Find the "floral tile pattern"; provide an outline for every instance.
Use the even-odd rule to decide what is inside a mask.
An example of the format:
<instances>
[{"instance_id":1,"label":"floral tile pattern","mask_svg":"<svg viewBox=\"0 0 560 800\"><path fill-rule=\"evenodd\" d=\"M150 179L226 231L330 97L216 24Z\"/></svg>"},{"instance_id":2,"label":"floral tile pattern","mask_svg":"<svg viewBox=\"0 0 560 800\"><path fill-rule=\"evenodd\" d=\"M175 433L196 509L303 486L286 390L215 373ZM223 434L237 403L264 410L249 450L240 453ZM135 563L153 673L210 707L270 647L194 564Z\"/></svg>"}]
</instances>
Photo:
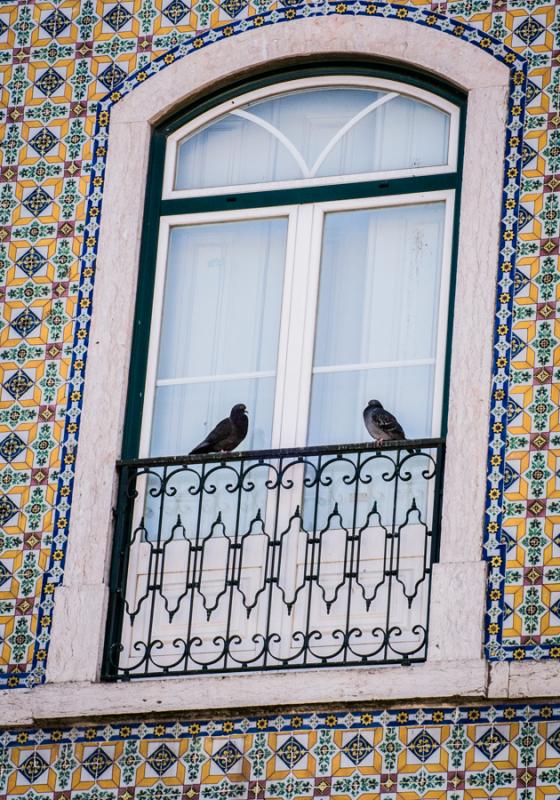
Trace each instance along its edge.
<instances>
[{"instance_id":1,"label":"floral tile pattern","mask_svg":"<svg viewBox=\"0 0 560 800\"><path fill-rule=\"evenodd\" d=\"M451 708L282 715L273 717L164 723L119 723L55 729L5 732L0 735L0 794L23 800L230 800L299 800L324 797L334 800L444 798L451 800L499 797L524 800L557 796L560 791L560 708L556 706L501 706L493 708Z\"/></svg>"},{"instance_id":2,"label":"floral tile pattern","mask_svg":"<svg viewBox=\"0 0 560 800\"><path fill-rule=\"evenodd\" d=\"M288 0L43 0L0 3L0 328L0 679L10 688L44 681L55 589L62 579L67 538L71 533L71 500L86 359L109 119L112 105L156 71L202 47L218 46L221 39L245 30L321 14L353 14L394 17L406 23L432 26L490 52L511 68L511 86L497 301L485 551L490 566L486 628L487 656L492 659L560 657L560 424L559 420L560 336L557 319L560 233L560 6L535 0L468 0L445 3L325 2L294 4ZM365 744L358 741L347 752L358 752Z\"/></svg>"}]
</instances>

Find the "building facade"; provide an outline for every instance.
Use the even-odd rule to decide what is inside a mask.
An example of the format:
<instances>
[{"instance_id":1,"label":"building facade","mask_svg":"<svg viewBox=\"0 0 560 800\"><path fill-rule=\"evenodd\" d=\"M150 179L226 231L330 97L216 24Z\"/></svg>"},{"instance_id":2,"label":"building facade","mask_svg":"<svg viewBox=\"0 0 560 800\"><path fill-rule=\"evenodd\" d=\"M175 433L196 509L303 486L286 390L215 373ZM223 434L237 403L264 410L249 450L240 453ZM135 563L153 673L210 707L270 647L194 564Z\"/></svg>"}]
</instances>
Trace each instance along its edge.
<instances>
[{"instance_id":1,"label":"building facade","mask_svg":"<svg viewBox=\"0 0 560 800\"><path fill-rule=\"evenodd\" d=\"M51 0L0 4L0 282L3 303L0 327L0 795L89 799L371 797L545 797L560 794L560 576L558 296L560 105L560 12L554 4L509 0L447 3L319 2ZM183 457L234 400L250 405L249 456ZM369 444L358 412L380 385L416 445L410 448ZM195 280L180 270L194 263Z\"/></svg>"}]
</instances>

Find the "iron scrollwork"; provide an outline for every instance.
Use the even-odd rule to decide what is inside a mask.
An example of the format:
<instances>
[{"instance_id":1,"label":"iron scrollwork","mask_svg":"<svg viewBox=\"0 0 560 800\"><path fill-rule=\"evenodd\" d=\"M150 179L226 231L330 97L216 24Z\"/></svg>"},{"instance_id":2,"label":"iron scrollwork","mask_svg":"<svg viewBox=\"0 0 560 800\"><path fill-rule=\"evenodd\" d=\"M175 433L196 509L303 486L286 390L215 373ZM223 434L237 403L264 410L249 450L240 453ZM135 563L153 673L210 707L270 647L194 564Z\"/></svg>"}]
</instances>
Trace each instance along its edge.
<instances>
[{"instance_id":1,"label":"iron scrollwork","mask_svg":"<svg viewBox=\"0 0 560 800\"><path fill-rule=\"evenodd\" d=\"M362 444L122 461L118 463L119 482L109 615L103 675L107 679L329 666L413 663L426 658L432 566L438 557L444 453L444 440L433 439L381 446Z\"/></svg>"}]
</instances>

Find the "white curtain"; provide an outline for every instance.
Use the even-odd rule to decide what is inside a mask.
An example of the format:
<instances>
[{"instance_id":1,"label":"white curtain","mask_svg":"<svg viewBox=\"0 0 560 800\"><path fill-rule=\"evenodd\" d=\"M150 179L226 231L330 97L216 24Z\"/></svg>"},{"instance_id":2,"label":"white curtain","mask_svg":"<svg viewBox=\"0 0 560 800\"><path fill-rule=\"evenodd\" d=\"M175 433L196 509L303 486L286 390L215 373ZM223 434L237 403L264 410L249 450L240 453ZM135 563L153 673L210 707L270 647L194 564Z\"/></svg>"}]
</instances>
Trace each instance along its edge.
<instances>
[{"instance_id":1,"label":"white curtain","mask_svg":"<svg viewBox=\"0 0 560 800\"><path fill-rule=\"evenodd\" d=\"M432 417L444 222L444 204L440 202L380 209L330 213L326 215L324 232L308 440L310 444L346 443L368 439L362 420L362 411L369 399L377 399L400 419L408 438L440 435L432 426Z\"/></svg>"},{"instance_id":2,"label":"white curtain","mask_svg":"<svg viewBox=\"0 0 560 800\"><path fill-rule=\"evenodd\" d=\"M246 403L250 413L249 433L242 447L252 449L270 447L287 228L287 218L276 218L216 224L183 226L172 229L166 275L150 452L152 456L186 453L199 443L218 421L228 415L233 404Z\"/></svg>"}]
</instances>

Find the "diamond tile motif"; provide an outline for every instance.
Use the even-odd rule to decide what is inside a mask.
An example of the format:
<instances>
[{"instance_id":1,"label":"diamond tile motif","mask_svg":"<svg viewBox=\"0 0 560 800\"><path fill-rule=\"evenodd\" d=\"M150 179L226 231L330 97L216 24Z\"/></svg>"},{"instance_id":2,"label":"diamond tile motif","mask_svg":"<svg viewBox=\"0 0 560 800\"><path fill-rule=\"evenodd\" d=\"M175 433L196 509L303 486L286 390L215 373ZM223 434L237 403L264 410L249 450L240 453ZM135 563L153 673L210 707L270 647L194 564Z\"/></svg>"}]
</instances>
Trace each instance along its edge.
<instances>
[{"instance_id":1,"label":"diamond tile motif","mask_svg":"<svg viewBox=\"0 0 560 800\"><path fill-rule=\"evenodd\" d=\"M146 760L154 771L160 776L164 775L177 761L177 757L167 745L161 744Z\"/></svg>"},{"instance_id":2,"label":"diamond tile motif","mask_svg":"<svg viewBox=\"0 0 560 800\"><path fill-rule=\"evenodd\" d=\"M548 743L556 752L560 754L560 726L548 737Z\"/></svg>"},{"instance_id":3,"label":"diamond tile motif","mask_svg":"<svg viewBox=\"0 0 560 800\"><path fill-rule=\"evenodd\" d=\"M535 217L522 206L519 208L518 223L518 230L520 230L527 226Z\"/></svg>"},{"instance_id":4,"label":"diamond tile motif","mask_svg":"<svg viewBox=\"0 0 560 800\"><path fill-rule=\"evenodd\" d=\"M516 546L516 542L514 538L504 530L500 535L500 543L505 544L507 552ZM510 477L508 481L508 488L513 482L513 478ZM518 477L517 473L514 474ZM510 470L509 466L507 470Z\"/></svg>"},{"instance_id":5,"label":"diamond tile motif","mask_svg":"<svg viewBox=\"0 0 560 800\"><path fill-rule=\"evenodd\" d=\"M276 754L289 769L292 769L306 754L306 748L294 737L290 737L276 750Z\"/></svg>"},{"instance_id":6,"label":"diamond tile motif","mask_svg":"<svg viewBox=\"0 0 560 800\"><path fill-rule=\"evenodd\" d=\"M408 748L411 753L422 762L426 761L436 752L439 747L438 742L426 731L422 731L408 744Z\"/></svg>"},{"instance_id":7,"label":"diamond tile motif","mask_svg":"<svg viewBox=\"0 0 560 800\"><path fill-rule=\"evenodd\" d=\"M7 462L10 462L18 456L22 452L26 449L26 444L16 433L12 432L1 441L0 442L0 457Z\"/></svg>"},{"instance_id":8,"label":"diamond tile motif","mask_svg":"<svg viewBox=\"0 0 560 800\"><path fill-rule=\"evenodd\" d=\"M224 773L230 770L233 766L242 756L242 754L236 746L231 742L227 742L212 755L212 759L214 762Z\"/></svg>"},{"instance_id":9,"label":"diamond tile motif","mask_svg":"<svg viewBox=\"0 0 560 800\"><path fill-rule=\"evenodd\" d=\"M526 143L524 143L522 147L522 151L521 155L522 161L523 166L526 167L536 158L538 154L536 150Z\"/></svg>"},{"instance_id":10,"label":"diamond tile motif","mask_svg":"<svg viewBox=\"0 0 560 800\"><path fill-rule=\"evenodd\" d=\"M97 748L82 761L82 765L87 772L97 781L109 768L112 764L112 760L108 756L102 748Z\"/></svg>"},{"instance_id":11,"label":"diamond tile motif","mask_svg":"<svg viewBox=\"0 0 560 800\"><path fill-rule=\"evenodd\" d=\"M115 32L119 31L128 23L132 16L130 12L121 4L118 3L114 6L102 17Z\"/></svg>"},{"instance_id":12,"label":"diamond tile motif","mask_svg":"<svg viewBox=\"0 0 560 800\"><path fill-rule=\"evenodd\" d=\"M33 216L39 216L52 202L52 198L40 187L38 187L23 200L23 204Z\"/></svg>"},{"instance_id":13,"label":"diamond tile motif","mask_svg":"<svg viewBox=\"0 0 560 800\"><path fill-rule=\"evenodd\" d=\"M232 18L234 18L240 14L246 7L248 3L247 0L224 0L220 3L220 7Z\"/></svg>"},{"instance_id":14,"label":"diamond tile motif","mask_svg":"<svg viewBox=\"0 0 560 800\"><path fill-rule=\"evenodd\" d=\"M29 143L39 155L44 156L57 144L57 138L46 128L44 128L29 140Z\"/></svg>"},{"instance_id":15,"label":"diamond tile motif","mask_svg":"<svg viewBox=\"0 0 560 800\"><path fill-rule=\"evenodd\" d=\"M177 24L185 17L188 12L188 6L181 0L172 0L162 12L173 24Z\"/></svg>"},{"instance_id":16,"label":"diamond tile motif","mask_svg":"<svg viewBox=\"0 0 560 800\"><path fill-rule=\"evenodd\" d=\"M19 771L26 779L30 783L36 782L39 778L48 768L48 763L43 759L39 753L34 752L19 766Z\"/></svg>"},{"instance_id":17,"label":"diamond tile motif","mask_svg":"<svg viewBox=\"0 0 560 800\"><path fill-rule=\"evenodd\" d=\"M47 261L41 254L41 253L34 248L31 248L16 260L16 265L29 277L33 277L40 269L46 265Z\"/></svg>"},{"instance_id":18,"label":"diamond tile motif","mask_svg":"<svg viewBox=\"0 0 560 800\"><path fill-rule=\"evenodd\" d=\"M551 613L555 615L556 617L560 618L560 600L558 600L551 605L550 608Z\"/></svg>"},{"instance_id":19,"label":"diamond tile motif","mask_svg":"<svg viewBox=\"0 0 560 800\"><path fill-rule=\"evenodd\" d=\"M504 480L505 488L509 489L515 481L519 479L519 473L509 465L507 465L504 471Z\"/></svg>"},{"instance_id":20,"label":"diamond tile motif","mask_svg":"<svg viewBox=\"0 0 560 800\"><path fill-rule=\"evenodd\" d=\"M532 102L541 92L540 87L536 85L533 81L529 80L527 82L526 94L528 103L532 103Z\"/></svg>"},{"instance_id":21,"label":"diamond tile motif","mask_svg":"<svg viewBox=\"0 0 560 800\"><path fill-rule=\"evenodd\" d=\"M53 13L49 15L41 22L41 26L51 37L55 38L61 34L70 24L70 20L57 8Z\"/></svg>"},{"instance_id":22,"label":"diamond tile motif","mask_svg":"<svg viewBox=\"0 0 560 800\"><path fill-rule=\"evenodd\" d=\"M355 736L342 747L341 750L350 761L357 766L359 764L373 751L372 745L360 734Z\"/></svg>"},{"instance_id":23,"label":"diamond tile motif","mask_svg":"<svg viewBox=\"0 0 560 800\"><path fill-rule=\"evenodd\" d=\"M6 495L0 495L0 526L6 524L17 513L18 509L11 499Z\"/></svg>"},{"instance_id":24,"label":"diamond tile motif","mask_svg":"<svg viewBox=\"0 0 560 800\"><path fill-rule=\"evenodd\" d=\"M545 30L544 26L532 17L527 17L515 30L515 34L527 45L532 44Z\"/></svg>"},{"instance_id":25,"label":"diamond tile motif","mask_svg":"<svg viewBox=\"0 0 560 800\"><path fill-rule=\"evenodd\" d=\"M0 562L0 588L9 581L11 577L11 573L5 565L4 563Z\"/></svg>"},{"instance_id":26,"label":"diamond tile motif","mask_svg":"<svg viewBox=\"0 0 560 800\"><path fill-rule=\"evenodd\" d=\"M520 352L526 347L526 343L521 338L514 334L513 333L511 342L512 354L513 357L517 357Z\"/></svg>"},{"instance_id":27,"label":"diamond tile motif","mask_svg":"<svg viewBox=\"0 0 560 800\"><path fill-rule=\"evenodd\" d=\"M48 97L52 95L61 87L64 82L63 77L50 66L40 77L35 83L37 87L42 93Z\"/></svg>"},{"instance_id":28,"label":"diamond tile motif","mask_svg":"<svg viewBox=\"0 0 560 800\"><path fill-rule=\"evenodd\" d=\"M41 321L37 315L29 309L26 309L14 318L10 323L13 329L23 338L32 333L35 328L39 325Z\"/></svg>"},{"instance_id":29,"label":"diamond tile motif","mask_svg":"<svg viewBox=\"0 0 560 800\"><path fill-rule=\"evenodd\" d=\"M500 732L499 730L489 729L476 741L476 746L490 762L497 757L506 746L508 743L504 736Z\"/></svg>"},{"instance_id":30,"label":"diamond tile motif","mask_svg":"<svg viewBox=\"0 0 560 800\"><path fill-rule=\"evenodd\" d=\"M19 400L30 388L33 384L33 382L29 376L22 370L18 370L10 376L2 385L15 400Z\"/></svg>"},{"instance_id":31,"label":"diamond tile motif","mask_svg":"<svg viewBox=\"0 0 560 800\"><path fill-rule=\"evenodd\" d=\"M523 410L522 406L515 402L515 400L509 396L507 406L507 418L509 423L518 416Z\"/></svg>"},{"instance_id":32,"label":"diamond tile motif","mask_svg":"<svg viewBox=\"0 0 560 800\"><path fill-rule=\"evenodd\" d=\"M125 79L126 73L119 67L113 63L98 75L99 80L107 89L112 90Z\"/></svg>"}]
</instances>

